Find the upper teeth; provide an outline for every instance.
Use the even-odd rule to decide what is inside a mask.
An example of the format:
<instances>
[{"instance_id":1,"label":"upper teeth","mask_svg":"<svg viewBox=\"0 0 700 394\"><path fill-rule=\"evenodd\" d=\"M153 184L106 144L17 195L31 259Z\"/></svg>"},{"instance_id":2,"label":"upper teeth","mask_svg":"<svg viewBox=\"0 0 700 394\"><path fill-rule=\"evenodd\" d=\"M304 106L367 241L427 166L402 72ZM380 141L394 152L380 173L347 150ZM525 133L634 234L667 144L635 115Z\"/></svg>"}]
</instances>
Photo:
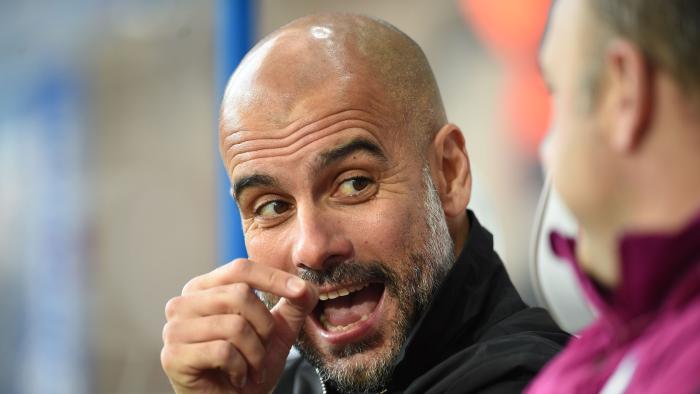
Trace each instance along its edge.
<instances>
[{"instance_id":1,"label":"upper teeth","mask_svg":"<svg viewBox=\"0 0 700 394\"><path fill-rule=\"evenodd\" d=\"M358 291L368 286L370 284L365 284L361 285L351 286L320 294L318 299L322 300L334 299L341 296L346 296L351 293Z\"/></svg>"}]
</instances>

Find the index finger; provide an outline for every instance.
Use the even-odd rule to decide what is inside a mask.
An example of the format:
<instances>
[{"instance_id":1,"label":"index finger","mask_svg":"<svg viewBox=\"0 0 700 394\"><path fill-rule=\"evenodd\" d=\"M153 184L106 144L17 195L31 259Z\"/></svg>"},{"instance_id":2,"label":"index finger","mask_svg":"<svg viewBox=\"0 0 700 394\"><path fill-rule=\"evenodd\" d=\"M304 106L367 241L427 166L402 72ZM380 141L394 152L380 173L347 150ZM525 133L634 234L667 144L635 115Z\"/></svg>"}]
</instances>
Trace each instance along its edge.
<instances>
[{"instance_id":1,"label":"index finger","mask_svg":"<svg viewBox=\"0 0 700 394\"><path fill-rule=\"evenodd\" d=\"M182 293L184 295L191 292L204 290L219 286L237 283L245 283L255 289L273 294L277 296L292 299L297 299L303 296L308 290L310 284L298 277L287 272L245 259L237 259L206 274L196 277L186 284Z\"/></svg>"}]
</instances>

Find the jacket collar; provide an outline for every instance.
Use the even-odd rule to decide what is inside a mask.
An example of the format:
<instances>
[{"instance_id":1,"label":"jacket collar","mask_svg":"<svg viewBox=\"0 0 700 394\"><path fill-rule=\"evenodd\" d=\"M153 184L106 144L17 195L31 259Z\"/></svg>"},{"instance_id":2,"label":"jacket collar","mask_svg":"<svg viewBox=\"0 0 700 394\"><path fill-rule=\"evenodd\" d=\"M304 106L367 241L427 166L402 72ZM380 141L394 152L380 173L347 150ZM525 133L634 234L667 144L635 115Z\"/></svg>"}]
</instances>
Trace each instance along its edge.
<instances>
[{"instance_id":1,"label":"jacket collar","mask_svg":"<svg viewBox=\"0 0 700 394\"><path fill-rule=\"evenodd\" d=\"M391 388L403 388L418 375L424 372L450 354L475 342L486 329L510 315L526 307L513 287L502 263L493 248L493 237L479 222L473 212L468 211L469 233L460 254L427 310L412 330L397 360Z\"/></svg>"},{"instance_id":2,"label":"jacket collar","mask_svg":"<svg viewBox=\"0 0 700 394\"><path fill-rule=\"evenodd\" d=\"M550 243L555 254L571 263L586 295L603 316L607 317L611 323L624 324L633 320L643 327L655 311L663 307L671 308L683 305L690 295L700 291L700 227L700 213L681 231L671 234L628 234L622 237L619 243L619 252L621 268L620 282L617 287L609 291L605 290L584 272L576 258L576 243L574 239L565 237L555 232L550 235Z\"/></svg>"}]
</instances>

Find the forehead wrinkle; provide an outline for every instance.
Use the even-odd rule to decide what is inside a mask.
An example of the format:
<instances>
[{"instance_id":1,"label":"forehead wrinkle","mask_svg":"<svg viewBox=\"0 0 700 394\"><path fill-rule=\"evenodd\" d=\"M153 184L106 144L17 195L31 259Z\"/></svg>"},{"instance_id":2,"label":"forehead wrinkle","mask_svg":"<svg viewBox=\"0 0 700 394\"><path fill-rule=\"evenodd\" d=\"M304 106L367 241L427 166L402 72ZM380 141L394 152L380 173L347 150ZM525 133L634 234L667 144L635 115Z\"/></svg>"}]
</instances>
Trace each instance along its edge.
<instances>
[{"instance_id":1,"label":"forehead wrinkle","mask_svg":"<svg viewBox=\"0 0 700 394\"><path fill-rule=\"evenodd\" d=\"M307 135L292 144L287 146L261 149L250 149L241 153L233 152L231 159L233 166L232 168L241 163L257 159L262 159L272 157L283 157L292 155L296 153L300 150L314 142L346 130L350 130L354 129L367 131L376 138L376 132L372 132L369 128L360 128L354 121L352 125L342 124L348 122L340 122L324 130L321 130Z\"/></svg>"},{"instance_id":2,"label":"forehead wrinkle","mask_svg":"<svg viewBox=\"0 0 700 394\"><path fill-rule=\"evenodd\" d=\"M305 133L297 138L291 139L287 138L283 139L276 139L272 138L248 140L235 145L230 150L232 157L243 154L256 152L262 154L266 151L278 149L290 149L298 146L311 139L316 135L320 135L317 139L337 132L349 129L359 129L363 128L370 129L376 129L376 126L371 123L365 121L351 120L344 120L335 123L326 128L322 128L309 132ZM288 144L286 140L291 140Z\"/></svg>"},{"instance_id":3,"label":"forehead wrinkle","mask_svg":"<svg viewBox=\"0 0 700 394\"><path fill-rule=\"evenodd\" d=\"M396 110L380 100L381 90L364 84L362 88L357 88L354 83L342 88L340 92L336 92L330 95L323 93L319 97L315 97L317 100L337 102L336 108L343 108L329 111L315 119L309 119L308 113L314 111L315 105L311 110L305 105L305 100L312 100L315 96L300 97L299 102L293 109L283 110L284 114L278 114L276 118L283 117L294 120L281 123L273 121L264 107L249 108L237 117L232 123L259 123L267 125L263 129L255 127L237 130L233 127L227 125L228 121L222 118L220 124L220 141L223 153L239 143L254 139L285 139L299 132L312 132L314 128L323 128L328 123L348 118L356 117L363 120L380 119L384 122L393 120L389 115L396 112ZM391 125L385 124L381 126L385 128ZM265 136L258 137L263 131ZM304 121L309 123L303 125Z\"/></svg>"},{"instance_id":4,"label":"forehead wrinkle","mask_svg":"<svg viewBox=\"0 0 700 394\"><path fill-rule=\"evenodd\" d=\"M238 143L225 140L225 157L227 162L231 162L232 168L244 161L273 156L285 156L293 154L312 142L327 136L349 129L362 129L367 131L378 139L378 135L382 129L381 126L371 121L368 116L357 116L349 117L353 113L360 115L366 112L359 110L347 110L327 117L314 122L299 129L264 131L265 135L273 132L272 136L265 136L261 138L254 138L264 132L250 130L240 131L235 134L244 134L233 139ZM284 138L279 138L283 133L287 134Z\"/></svg>"},{"instance_id":5,"label":"forehead wrinkle","mask_svg":"<svg viewBox=\"0 0 700 394\"><path fill-rule=\"evenodd\" d=\"M238 145L253 141L278 141L289 144L289 140L299 139L305 135L324 128L333 123L345 120L357 119L362 120L372 117L368 112L360 109L345 109L327 115L302 126L303 119L298 119L281 128L264 130L244 129L231 132L223 138L223 142L226 152ZM295 135L301 135L296 138Z\"/></svg>"}]
</instances>

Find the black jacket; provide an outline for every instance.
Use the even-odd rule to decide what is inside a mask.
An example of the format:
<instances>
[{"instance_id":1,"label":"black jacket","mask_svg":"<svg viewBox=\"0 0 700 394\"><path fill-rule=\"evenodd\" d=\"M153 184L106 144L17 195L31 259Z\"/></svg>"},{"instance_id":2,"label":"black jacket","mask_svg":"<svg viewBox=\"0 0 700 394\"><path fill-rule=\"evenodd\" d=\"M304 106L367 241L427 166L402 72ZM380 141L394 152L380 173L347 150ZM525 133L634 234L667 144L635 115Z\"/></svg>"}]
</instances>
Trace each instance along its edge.
<instances>
[{"instance_id":1,"label":"black jacket","mask_svg":"<svg viewBox=\"0 0 700 394\"><path fill-rule=\"evenodd\" d=\"M480 224L473 213L469 210L470 229L469 236L457 261L442 285L431 305L413 329L396 362L392 380L386 392L419 393L520 393L546 362L554 356L569 339L569 335L560 330L545 310L526 306L513 286L499 257L493 249L493 236ZM299 357L290 357L275 393L315 393L332 392L323 386L313 367Z\"/></svg>"}]
</instances>

